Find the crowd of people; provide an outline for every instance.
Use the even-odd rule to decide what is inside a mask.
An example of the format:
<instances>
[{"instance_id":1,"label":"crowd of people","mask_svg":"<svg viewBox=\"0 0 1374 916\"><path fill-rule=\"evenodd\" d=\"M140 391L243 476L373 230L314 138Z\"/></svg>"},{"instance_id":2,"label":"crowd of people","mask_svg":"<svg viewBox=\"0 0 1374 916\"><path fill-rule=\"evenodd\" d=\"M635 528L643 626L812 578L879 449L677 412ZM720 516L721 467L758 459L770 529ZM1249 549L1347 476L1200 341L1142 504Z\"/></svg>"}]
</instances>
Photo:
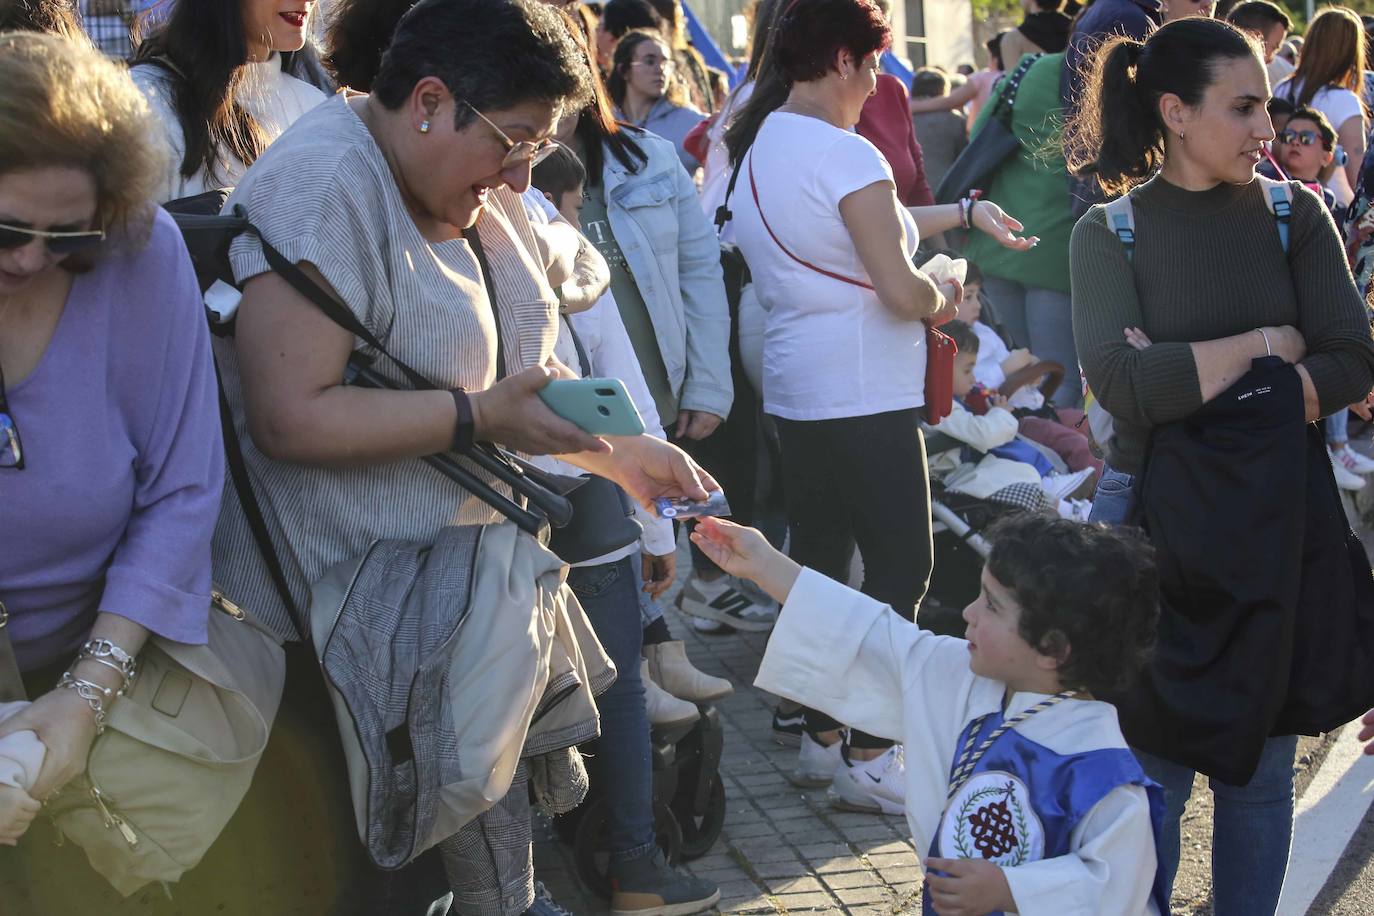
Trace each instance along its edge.
<instances>
[{"instance_id":1,"label":"crowd of people","mask_svg":"<svg viewBox=\"0 0 1374 916\"><path fill-rule=\"evenodd\" d=\"M571 812L595 783L606 802L605 868L613 913L683 916L713 908L721 891L666 859L656 837L652 736L698 727L704 708L741 686L697 670L658 603L675 585L685 624L711 634L770 633L757 685L778 697L770 737L799 750L788 780L853 811L906 816L926 871L925 904L936 914L1168 914L1184 807L1201 772L1214 793L1213 896L1218 915L1275 913L1288 861L1297 735L1329 731L1374 705L1374 579L1339 494L1363 488L1374 461L1351 446L1351 412L1369 421L1374 368L1369 301L1374 245L1374 23L1338 6L1317 14L1300 42L1274 3L1025 0L1023 22L988 41L988 66L965 77L923 67L908 85L882 68L893 41L886 0L757 0L742 73L714 70L690 43L680 0L178 0L138 11L123 41L96 40L97 3L0 0L0 846L0 887L17 912L163 912L256 899L242 877L319 901L319 912L554 916L566 912L535 879L531 811ZM611 436L557 405L550 384L618 378L645 431ZM252 775L174 815L150 815L187 758ZM215 710L249 708L272 734L243 754L244 722L199 740ZM939 587L949 531L982 552L961 588ZM722 490L735 520L670 521L661 500L707 501ZM111 788L121 760L130 786L157 780L151 803ZM979 188L948 185L980 156ZM151 877L150 846L174 861Z\"/></svg>"}]
</instances>

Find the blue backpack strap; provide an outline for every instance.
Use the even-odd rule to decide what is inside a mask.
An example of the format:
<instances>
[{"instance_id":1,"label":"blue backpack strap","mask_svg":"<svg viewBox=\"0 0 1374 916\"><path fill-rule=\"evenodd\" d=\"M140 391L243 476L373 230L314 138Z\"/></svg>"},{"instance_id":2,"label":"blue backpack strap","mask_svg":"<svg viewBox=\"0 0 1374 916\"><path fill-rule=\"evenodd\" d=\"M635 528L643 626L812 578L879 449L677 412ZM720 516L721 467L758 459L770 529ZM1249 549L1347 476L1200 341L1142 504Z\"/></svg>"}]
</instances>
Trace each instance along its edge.
<instances>
[{"instance_id":1,"label":"blue backpack strap","mask_svg":"<svg viewBox=\"0 0 1374 916\"><path fill-rule=\"evenodd\" d=\"M1123 246L1128 263L1132 262L1135 243L1135 229L1133 207L1129 192L1107 204L1105 208L1108 226L1117 236Z\"/></svg>"},{"instance_id":2,"label":"blue backpack strap","mask_svg":"<svg viewBox=\"0 0 1374 916\"><path fill-rule=\"evenodd\" d=\"M1293 193L1291 184L1287 182L1275 181L1257 175L1265 190L1264 198L1267 207L1274 217L1281 244L1286 255L1289 251Z\"/></svg>"}]
</instances>

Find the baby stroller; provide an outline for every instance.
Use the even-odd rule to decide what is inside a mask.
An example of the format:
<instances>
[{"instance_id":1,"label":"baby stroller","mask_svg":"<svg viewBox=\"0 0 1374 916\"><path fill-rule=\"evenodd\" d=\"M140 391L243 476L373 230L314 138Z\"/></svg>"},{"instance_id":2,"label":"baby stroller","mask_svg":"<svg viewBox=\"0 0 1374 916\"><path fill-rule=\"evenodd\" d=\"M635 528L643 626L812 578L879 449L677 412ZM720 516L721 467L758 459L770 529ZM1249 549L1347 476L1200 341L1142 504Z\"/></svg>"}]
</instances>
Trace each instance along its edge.
<instances>
[{"instance_id":1,"label":"baby stroller","mask_svg":"<svg viewBox=\"0 0 1374 916\"><path fill-rule=\"evenodd\" d=\"M719 712L712 706L703 706L696 722L687 725L654 729L651 735L655 837L670 865L699 858L713 846L723 829L726 810L725 788L719 770L724 738ZM591 780L585 801L575 810L554 820L554 828L562 840L573 845L579 877L587 888L604 899L610 899L608 872L608 806L597 764L597 741L582 746Z\"/></svg>"},{"instance_id":2,"label":"baby stroller","mask_svg":"<svg viewBox=\"0 0 1374 916\"><path fill-rule=\"evenodd\" d=\"M930 585L917 616L922 628L944 635L963 636L965 626L961 611L979 595L982 569L992 546L982 534L998 520L1016 512L1052 510L1042 488L1028 484L1013 484L983 498L951 489L933 475L930 483L933 542L935 559ZM1043 376L1040 391L1048 399L1062 382L1064 370L1058 363L1041 362L1012 374L998 391L1006 397L1025 385ZM923 426L927 454L933 457L950 451L971 448L934 427ZM1041 454L1058 474L1069 470L1060 457L1049 449L1018 434L1017 441Z\"/></svg>"}]
</instances>

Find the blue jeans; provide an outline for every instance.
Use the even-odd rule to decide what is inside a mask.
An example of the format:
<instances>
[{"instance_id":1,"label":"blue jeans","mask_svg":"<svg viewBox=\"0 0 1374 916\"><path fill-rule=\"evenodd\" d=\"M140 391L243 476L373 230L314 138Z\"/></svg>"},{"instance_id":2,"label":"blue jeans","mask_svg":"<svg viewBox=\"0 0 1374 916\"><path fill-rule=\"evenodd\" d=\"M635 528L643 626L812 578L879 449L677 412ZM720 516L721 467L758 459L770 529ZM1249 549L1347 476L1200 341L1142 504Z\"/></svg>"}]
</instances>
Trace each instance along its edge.
<instances>
[{"instance_id":1,"label":"blue jeans","mask_svg":"<svg viewBox=\"0 0 1374 916\"><path fill-rule=\"evenodd\" d=\"M1094 495L1089 520L1115 526L1124 524L1131 516L1135 501L1134 482L1133 475L1118 471L1105 464Z\"/></svg>"},{"instance_id":2,"label":"blue jeans","mask_svg":"<svg viewBox=\"0 0 1374 916\"><path fill-rule=\"evenodd\" d=\"M1343 409L1326 418L1324 422L1326 441L1329 447L1338 443L1343 445L1348 443L1348 428L1349 410Z\"/></svg>"},{"instance_id":3,"label":"blue jeans","mask_svg":"<svg viewBox=\"0 0 1374 916\"><path fill-rule=\"evenodd\" d=\"M997 318L1017 346L1029 348L1039 359L1060 362L1067 370L1063 382L1053 398L1054 405L1062 407L1078 407L1081 401L1081 385L1073 330L1070 294L1056 290L1028 286L1001 277L985 276L984 291L992 305Z\"/></svg>"},{"instance_id":4,"label":"blue jeans","mask_svg":"<svg viewBox=\"0 0 1374 916\"><path fill-rule=\"evenodd\" d=\"M1246 786L1235 786L1209 779L1214 802L1212 864L1214 911L1217 916L1273 916L1283 885L1291 843L1294 805L1293 766L1298 737L1284 736L1267 739L1255 774ZM1166 806L1163 833L1158 839L1161 870L1171 891L1180 856L1179 822L1193 788L1194 770L1138 750L1134 751L1147 775L1163 786Z\"/></svg>"},{"instance_id":5,"label":"blue jeans","mask_svg":"<svg viewBox=\"0 0 1374 916\"><path fill-rule=\"evenodd\" d=\"M640 673L642 628L638 578L634 564L637 554L612 563L569 569L568 585L578 598L596 634L619 673L614 685L595 700L602 719L596 774L607 802L610 840L609 845L612 861L629 861L654 849L650 731Z\"/></svg>"}]
</instances>

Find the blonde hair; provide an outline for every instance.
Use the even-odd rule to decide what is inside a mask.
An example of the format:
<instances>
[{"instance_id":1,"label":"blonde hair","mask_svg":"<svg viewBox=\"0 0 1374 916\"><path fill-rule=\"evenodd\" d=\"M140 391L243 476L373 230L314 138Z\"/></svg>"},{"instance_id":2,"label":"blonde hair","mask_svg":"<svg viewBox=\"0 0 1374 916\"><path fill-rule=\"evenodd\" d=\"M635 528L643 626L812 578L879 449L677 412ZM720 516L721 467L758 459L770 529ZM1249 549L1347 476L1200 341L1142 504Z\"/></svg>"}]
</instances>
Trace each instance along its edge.
<instances>
[{"instance_id":1,"label":"blonde hair","mask_svg":"<svg viewBox=\"0 0 1374 916\"><path fill-rule=\"evenodd\" d=\"M117 240L142 244L155 211L155 195L169 156L160 128L150 114L145 100L124 69L93 48L54 35L20 32L0 33L0 151L0 174L55 166L85 169L94 179L97 196L96 224ZM76 271L91 265L91 258L69 258L62 264Z\"/></svg>"},{"instance_id":2,"label":"blonde hair","mask_svg":"<svg viewBox=\"0 0 1374 916\"><path fill-rule=\"evenodd\" d=\"M1318 13L1309 26L1296 69L1285 82L1301 86L1301 92L1290 99L1298 106L1309 106L1317 92L1329 86L1343 87L1361 96L1366 43L1364 28L1359 16L1350 9L1342 7L1330 7Z\"/></svg>"}]
</instances>

